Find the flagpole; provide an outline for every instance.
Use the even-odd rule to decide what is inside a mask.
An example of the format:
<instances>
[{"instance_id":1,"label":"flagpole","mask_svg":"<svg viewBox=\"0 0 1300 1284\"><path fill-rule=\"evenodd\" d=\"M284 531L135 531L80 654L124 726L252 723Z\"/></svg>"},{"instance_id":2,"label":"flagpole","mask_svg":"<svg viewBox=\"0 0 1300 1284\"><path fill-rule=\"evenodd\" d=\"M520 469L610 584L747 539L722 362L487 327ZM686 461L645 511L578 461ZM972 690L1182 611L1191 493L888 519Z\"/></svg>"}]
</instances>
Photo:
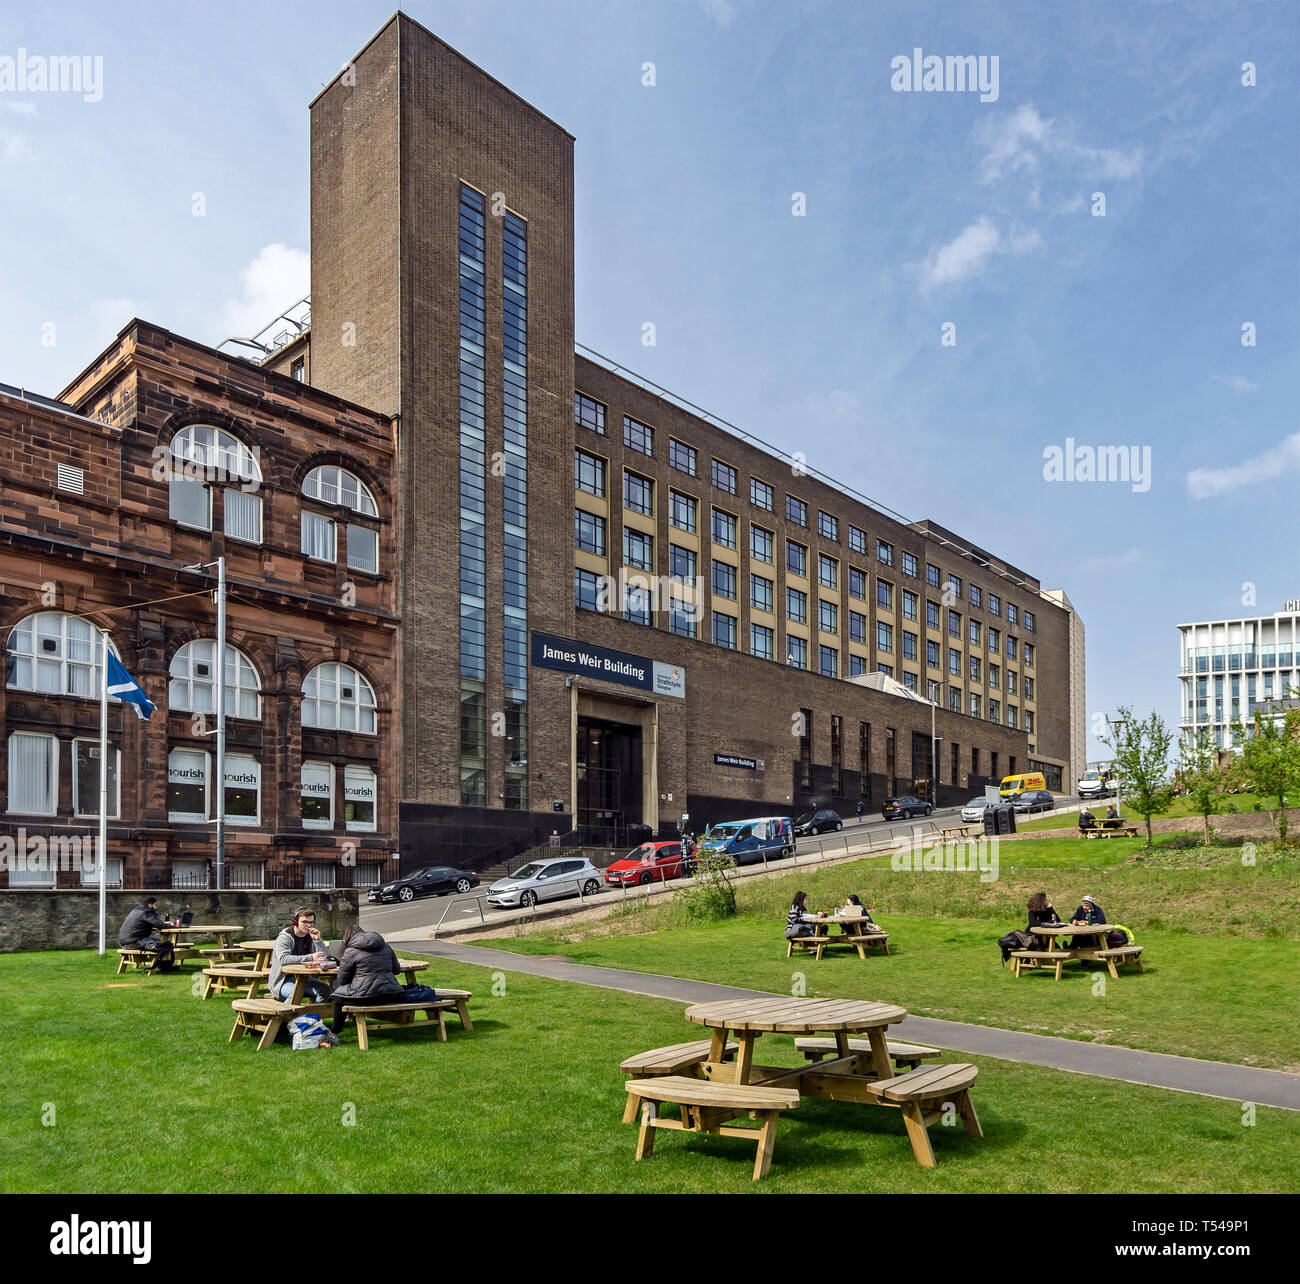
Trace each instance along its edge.
<instances>
[{"instance_id":1,"label":"flagpole","mask_svg":"<svg viewBox=\"0 0 1300 1284\"><path fill-rule=\"evenodd\" d=\"M100 956L105 955L106 919L107 805L108 785L108 632L101 629L102 668L100 712L100 773L99 796L99 829L98 836L100 877L99 884L99 935L98 952Z\"/></svg>"},{"instance_id":2,"label":"flagpole","mask_svg":"<svg viewBox=\"0 0 1300 1284\"><path fill-rule=\"evenodd\" d=\"M218 582L216 609L217 616L215 713L216 723L216 889L224 890L225 860L225 807L224 790L226 749L225 702L226 599L225 557L217 558Z\"/></svg>"}]
</instances>

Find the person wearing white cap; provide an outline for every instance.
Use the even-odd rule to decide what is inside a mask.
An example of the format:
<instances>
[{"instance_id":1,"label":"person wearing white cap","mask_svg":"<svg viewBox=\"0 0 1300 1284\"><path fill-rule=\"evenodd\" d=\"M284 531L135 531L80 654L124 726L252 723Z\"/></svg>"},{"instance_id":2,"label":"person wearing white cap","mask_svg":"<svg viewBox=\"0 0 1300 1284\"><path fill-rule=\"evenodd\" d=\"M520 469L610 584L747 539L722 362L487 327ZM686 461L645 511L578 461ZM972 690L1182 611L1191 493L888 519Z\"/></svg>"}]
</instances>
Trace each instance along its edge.
<instances>
[{"instance_id":1,"label":"person wearing white cap","mask_svg":"<svg viewBox=\"0 0 1300 1284\"><path fill-rule=\"evenodd\" d=\"M1072 925L1088 925L1105 924L1107 920L1103 910L1091 894L1085 894L1080 905L1075 910L1070 921Z\"/></svg>"}]
</instances>

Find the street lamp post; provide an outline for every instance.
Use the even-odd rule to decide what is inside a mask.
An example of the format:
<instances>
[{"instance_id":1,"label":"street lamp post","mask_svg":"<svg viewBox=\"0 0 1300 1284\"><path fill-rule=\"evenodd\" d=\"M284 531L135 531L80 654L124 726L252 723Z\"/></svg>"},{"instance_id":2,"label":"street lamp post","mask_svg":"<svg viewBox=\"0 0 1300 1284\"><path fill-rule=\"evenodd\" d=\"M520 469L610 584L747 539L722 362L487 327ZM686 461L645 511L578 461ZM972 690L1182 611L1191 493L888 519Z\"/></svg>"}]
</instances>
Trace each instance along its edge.
<instances>
[{"instance_id":1,"label":"street lamp post","mask_svg":"<svg viewBox=\"0 0 1300 1284\"><path fill-rule=\"evenodd\" d=\"M1111 719L1107 718L1107 722L1113 729L1113 736L1116 742L1114 746L1116 753L1118 754L1119 729L1130 724L1128 719ZM1122 819L1122 772L1116 772L1116 809Z\"/></svg>"}]
</instances>

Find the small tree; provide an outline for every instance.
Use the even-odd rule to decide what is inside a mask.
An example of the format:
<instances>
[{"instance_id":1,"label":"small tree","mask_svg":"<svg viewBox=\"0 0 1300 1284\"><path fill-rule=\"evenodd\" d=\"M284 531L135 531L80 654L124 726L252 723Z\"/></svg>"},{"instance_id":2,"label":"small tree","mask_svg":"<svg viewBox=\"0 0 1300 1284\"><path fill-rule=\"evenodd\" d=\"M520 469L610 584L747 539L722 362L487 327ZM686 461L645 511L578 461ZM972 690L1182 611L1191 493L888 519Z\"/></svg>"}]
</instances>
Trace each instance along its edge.
<instances>
[{"instance_id":1,"label":"small tree","mask_svg":"<svg viewBox=\"0 0 1300 1284\"><path fill-rule=\"evenodd\" d=\"M1233 737L1240 750L1237 773L1245 787L1260 795L1267 805L1270 820L1276 827L1280 839L1285 843L1288 829L1285 811L1288 796L1300 791L1300 709L1286 710L1281 717L1256 707L1249 729L1239 721L1233 722Z\"/></svg>"},{"instance_id":2,"label":"small tree","mask_svg":"<svg viewBox=\"0 0 1300 1284\"><path fill-rule=\"evenodd\" d=\"M677 896L683 901L687 918L697 921L715 921L733 917L736 913L736 895L728 874L735 867L732 857L726 854L698 852L694 858L694 884L678 892Z\"/></svg>"},{"instance_id":3,"label":"small tree","mask_svg":"<svg viewBox=\"0 0 1300 1284\"><path fill-rule=\"evenodd\" d=\"M1131 707L1120 706L1116 725L1112 724L1112 736L1100 738L1111 748L1123 791L1133 810L1143 817L1146 825L1148 850L1153 846L1151 816L1165 813L1173 801L1173 791L1169 778L1171 768L1170 753L1172 734L1163 719L1154 710L1143 722L1137 719Z\"/></svg>"},{"instance_id":4,"label":"small tree","mask_svg":"<svg viewBox=\"0 0 1300 1284\"><path fill-rule=\"evenodd\" d=\"M1201 727L1194 734L1190 734L1182 741L1178 780L1197 814L1202 815L1204 823L1204 843L1209 843L1211 833L1210 816L1223 810L1224 773L1219 764L1219 751L1216 741L1207 728Z\"/></svg>"}]
</instances>

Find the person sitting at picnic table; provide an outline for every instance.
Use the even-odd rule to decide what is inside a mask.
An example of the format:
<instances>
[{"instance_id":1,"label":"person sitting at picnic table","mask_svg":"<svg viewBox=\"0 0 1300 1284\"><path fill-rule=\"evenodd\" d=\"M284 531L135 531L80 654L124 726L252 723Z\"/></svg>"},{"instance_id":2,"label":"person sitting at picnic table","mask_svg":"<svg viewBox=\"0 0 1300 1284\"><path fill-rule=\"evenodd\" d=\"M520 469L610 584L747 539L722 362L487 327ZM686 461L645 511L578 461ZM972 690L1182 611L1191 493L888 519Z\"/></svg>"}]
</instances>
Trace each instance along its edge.
<instances>
[{"instance_id":1,"label":"person sitting at picnic table","mask_svg":"<svg viewBox=\"0 0 1300 1284\"><path fill-rule=\"evenodd\" d=\"M1060 924L1061 921L1045 892L1040 891L1031 895L1027 903L1028 913L1028 933L1033 934L1036 926ZM1040 949L1046 948L1048 943L1045 937L1034 935Z\"/></svg>"},{"instance_id":2,"label":"person sitting at picnic table","mask_svg":"<svg viewBox=\"0 0 1300 1284\"><path fill-rule=\"evenodd\" d=\"M857 894L850 894L845 904L836 911L838 915L845 918L863 918L865 922L875 926L873 918ZM841 932L847 935L847 928L842 927Z\"/></svg>"},{"instance_id":3,"label":"person sitting at picnic table","mask_svg":"<svg viewBox=\"0 0 1300 1284\"><path fill-rule=\"evenodd\" d=\"M343 1009L345 1005L373 1005L401 1000L405 992L398 978L399 966L395 952L379 933L363 929L359 924L351 924L345 931L342 941L342 955L332 995L333 1007L332 1032L337 1035L341 1033L347 1019Z\"/></svg>"},{"instance_id":4,"label":"person sitting at picnic table","mask_svg":"<svg viewBox=\"0 0 1300 1284\"><path fill-rule=\"evenodd\" d=\"M1080 811L1078 821L1078 827L1081 831L1096 828L1096 818L1094 814L1085 807Z\"/></svg>"},{"instance_id":5,"label":"person sitting at picnic table","mask_svg":"<svg viewBox=\"0 0 1300 1284\"><path fill-rule=\"evenodd\" d=\"M142 903L131 910L124 921L119 932L118 942L120 947L149 951L158 954L157 966L164 971L174 966L173 944L156 934L165 928L177 926L175 922L161 918L156 911L158 899L149 895Z\"/></svg>"},{"instance_id":6,"label":"person sitting at picnic table","mask_svg":"<svg viewBox=\"0 0 1300 1284\"><path fill-rule=\"evenodd\" d=\"M308 964L314 960L323 960L327 953L327 945L316 926L315 910L301 906L295 912L290 925L277 935L271 957L268 991L272 996L286 1002L290 1001L294 987L294 979L285 975L282 968L286 965ZM308 1002L321 1003L329 999L329 985L322 981L308 980L304 988L304 997Z\"/></svg>"},{"instance_id":7,"label":"person sitting at picnic table","mask_svg":"<svg viewBox=\"0 0 1300 1284\"><path fill-rule=\"evenodd\" d=\"M1121 815L1113 803L1108 808L1106 817L1103 823L1103 828L1115 828L1121 826L1123 822Z\"/></svg>"},{"instance_id":8,"label":"person sitting at picnic table","mask_svg":"<svg viewBox=\"0 0 1300 1284\"><path fill-rule=\"evenodd\" d=\"M812 924L819 920L820 915L809 914L806 906L807 896L804 891L796 891L788 913L785 935L787 939L814 935L814 929Z\"/></svg>"},{"instance_id":9,"label":"person sitting at picnic table","mask_svg":"<svg viewBox=\"0 0 1300 1284\"><path fill-rule=\"evenodd\" d=\"M1070 921L1072 925L1088 925L1105 924L1107 920L1103 910L1091 894L1084 894L1080 904L1073 913ZM1071 940L1071 948L1084 948L1098 946L1098 940L1088 937L1078 937Z\"/></svg>"}]
</instances>

